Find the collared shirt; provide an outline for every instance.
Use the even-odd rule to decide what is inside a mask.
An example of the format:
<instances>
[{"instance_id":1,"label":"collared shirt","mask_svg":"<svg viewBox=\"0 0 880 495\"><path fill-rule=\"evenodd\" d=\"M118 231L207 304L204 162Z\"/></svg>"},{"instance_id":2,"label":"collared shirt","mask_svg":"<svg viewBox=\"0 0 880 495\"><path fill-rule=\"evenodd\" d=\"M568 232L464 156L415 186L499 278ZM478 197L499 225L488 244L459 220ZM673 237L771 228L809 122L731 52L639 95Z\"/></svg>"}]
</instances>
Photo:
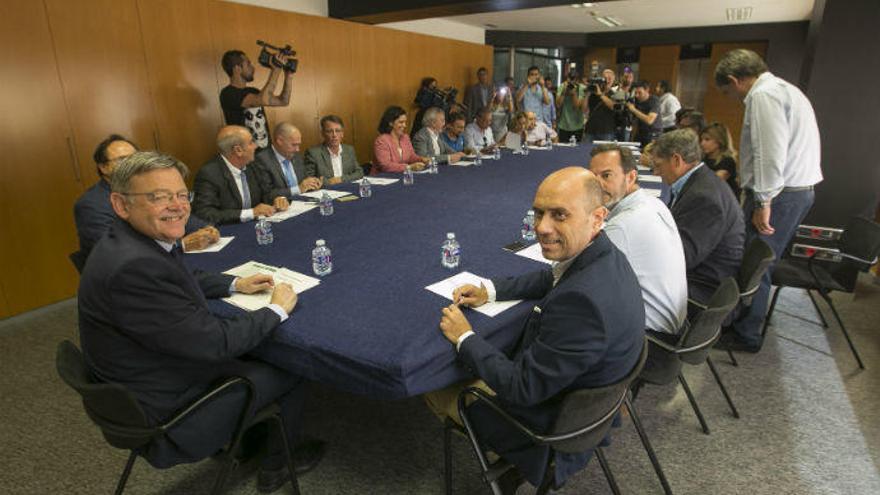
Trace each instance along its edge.
<instances>
[{"instance_id":1,"label":"collared shirt","mask_svg":"<svg viewBox=\"0 0 880 495\"><path fill-rule=\"evenodd\" d=\"M678 333L686 318L688 292L684 251L675 221L670 211L660 200L640 188L623 198L612 209L605 221L604 231L615 246L625 254L639 281L645 306L646 321L645 328L672 334Z\"/></svg>"},{"instance_id":2,"label":"collared shirt","mask_svg":"<svg viewBox=\"0 0 880 495\"><path fill-rule=\"evenodd\" d=\"M464 152L464 136L465 135L461 134L454 139L449 136L445 131L440 134L440 138L451 148L457 152Z\"/></svg>"},{"instance_id":3,"label":"collared shirt","mask_svg":"<svg viewBox=\"0 0 880 495\"><path fill-rule=\"evenodd\" d=\"M543 122L549 126L552 126L557 119L555 99L555 95L552 91L548 90L548 95L551 102L543 106Z\"/></svg>"},{"instance_id":4,"label":"collared shirt","mask_svg":"<svg viewBox=\"0 0 880 495\"><path fill-rule=\"evenodd\" d=\"M756 201L767 201L779 194L784 187L802 187L814 185L822 181L820 137L814 111L808 99L798 88L766 71L758 77L745 98L745 110L740 145L740 186L753 190Z\"/></svg>"},{"instance_id":5,"label":"collared shirt","mask_svg":"<svg viewBox=\"0 0 880 495\"><path fill-rule=\"evenodd\" d=\"M699 168L703 166L702 162L690 170L680 177L670 185L670 191L672 198L672 204L674 204L678 198L682 189L692 174Z\"/></svg>"},{"instance_id":6,"label":"collared shirt","mask_svg":"<svg viewBox=\"0 0 880 495\"><path fill-rule=\"evenodd\" d=\"M537 120L535 128L528 131L527 136L527 140L530 142L541 142L550 140L557 137L557 133L545 123Z\"/></svg>"},{"instance_id":7,"label":"collared shirt","mask_svg":"<svg viewBox=\"0 0 880 495\"><path fill-rule=\"evenodd\" d=\"M522 101L522 110L528 112L530 111L535 113L538 120L543 122L545 119L544 113L543 88L542 84L537 84L534 90L527 86L524 93Z\"/></svg>"},{"instance_id":8,"label":"collared shirt","mask_svg":"<svg viewBox=\"0 0 880 495\"><path fill-rule=\"evenodd\" d=\"M231 164L225 156L220 155L232 175L240 195L244 204L244 190L242 184L242 170L239 169ZM242 209L240 215L240 222L247 222L253 220L254 216L252 207L248 209ZM257 173L254 170L253 173Z\"/></svg>"},{"instance_id":9,"label":"collared shirt","mask_svg":"<svg viewBox=\"0 0 880 495\"><path fill-rule=\"evenodd\" d=\"M272 144L272 149L278 162L282 168L282 173L285 177L285 180L289 180L285 171L285 160L289 167L289 171L293 179L294 184L288 184L289 189L291 194L294 195L300 194L299 182L300 178L297 177L291 161L278 152Z\"/></svg>"},{"instance_id":10,"label":"collared shirt","mask_svg":"<svg viewBox=\"0 0 880 495\"><path fill-rule=\"evenodd\" d=\"M338 153L334 154L330 148L325 146L331 159L331 163L334 177L342 177L343 173L342 158L342 145L340 144Z\"/></svg>"},{"instance_id":11,"label":"collared shirt","mask_svg":"<svg viewBox=\"0 0 880 495\"><path fill-rule=\"evenodd\" d=\"M483 130L475 122L468 125L465 130L465 146L478 151L487 146L492 146L495 142L491 126Z\"/></svg>"},{"instance_id":12,"label":"collared shirt","mask_svg":"<svg viewBox=\"0 0 880 495\"><path fill-rule=\"evenodd\" d=\"M680 101L670 92L668 92L659 97L660 106L659 107L658 118L662 129L664 129L675 126L675 114L681 107Z\"/></svg>"},{"instance_id":13,"label":"collared shirt","mask_svg":"<svg viewBox=\"0 0 880 495\"><path fill-rule=\"evenodd\" d=\"M439 134L432 129L428 128L428 132L431 142L433 149L433 156L440 155Z\"/></svg>"}]
</instances>

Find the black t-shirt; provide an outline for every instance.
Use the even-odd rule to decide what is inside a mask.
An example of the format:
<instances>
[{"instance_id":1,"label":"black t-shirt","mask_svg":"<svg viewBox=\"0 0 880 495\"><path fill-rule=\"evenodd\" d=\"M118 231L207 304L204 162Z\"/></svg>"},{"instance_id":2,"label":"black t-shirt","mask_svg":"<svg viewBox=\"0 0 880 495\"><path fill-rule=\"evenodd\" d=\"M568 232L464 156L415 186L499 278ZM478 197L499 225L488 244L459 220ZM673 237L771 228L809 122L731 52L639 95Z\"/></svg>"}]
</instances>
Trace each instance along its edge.
<instances>
[{"instance_id":1,"label":"black t-shirt","mask_svg":"<svg viewBox=\"0 0 880 495\"><path fill-rule=\"evenodd\" d=\"M638 130L637 139L644 144L646 144L658 136L662 130L661 121L659 114L660 103L658 98L652 94L643 102L636 100L635 107L646 116L652 112L658 114L654 121L650 126L637 119L638 123Z\"/></svg>"},{"instance_id":2,"label":"black t-shirt","mask_svg":"<svg viewBox=\"0 0 880 495\"><path fill-rule=\"evenodd\" d=\"M247 127L251 132L255 143L260 148L266 148L269 144L269 135L268 124L263 107L244 108L241 104L244 98L249 94L260 94L259 90L252 87L239 88L229 85L222 89L220 95L220 101L224 116L227 125L238 125Z\"/></svg>"},{"instance_id":3,"label":"black t-shirt","mask_svg":"<svg viewBox=\"0 0 880 495\"><path fill-rule=\"evenodd\" d=\"M588 134L607 134L614 133L615 129L615 120L614 111L608 108L599 96L591 92L588 99L589 115L585 131ZM605 95L610 97L610 92Z\"/></svg>"},{"instance_id":4,"label":"black t-shirt","mask_svg":"<svg viewBox=\"0 0 880 495\"><path fill-rule=\"evenodd\" d=\"M718 162L710 158L704 158L704 164L712 170L717 171L722 170L727 171L729 175L726 181L738 199L739 197L740 188L737 181L736 161L731 157L727 156L723 156Z\"/></svg>"}]
</instances>

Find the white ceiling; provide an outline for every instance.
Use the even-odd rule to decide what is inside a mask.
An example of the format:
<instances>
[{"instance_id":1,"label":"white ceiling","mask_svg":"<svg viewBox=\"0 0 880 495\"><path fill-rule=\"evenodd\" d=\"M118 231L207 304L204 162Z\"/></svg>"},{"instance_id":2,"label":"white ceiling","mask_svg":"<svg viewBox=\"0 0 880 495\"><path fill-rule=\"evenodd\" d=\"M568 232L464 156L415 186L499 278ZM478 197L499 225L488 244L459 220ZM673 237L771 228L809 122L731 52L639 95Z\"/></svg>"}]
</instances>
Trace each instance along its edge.
<instances>
[{"instance_id":1,"label":"white ceiling","mask_svg":"<svg viewBox=\"0 0 880 495\"><path fill-rule=\"evenodd\" d=\"M447 17L445 19L493 30L571 32L583 33L725 25L809 20L815 0L619 0L607 2L599 2L588 8L572 8L571 5ZM747 21L727 21L727 8L752 7L751 18ZM601 16L611 15L624 24L620 27L606 27L592 18L591 11Z\"/></svg>"}]
</instances>

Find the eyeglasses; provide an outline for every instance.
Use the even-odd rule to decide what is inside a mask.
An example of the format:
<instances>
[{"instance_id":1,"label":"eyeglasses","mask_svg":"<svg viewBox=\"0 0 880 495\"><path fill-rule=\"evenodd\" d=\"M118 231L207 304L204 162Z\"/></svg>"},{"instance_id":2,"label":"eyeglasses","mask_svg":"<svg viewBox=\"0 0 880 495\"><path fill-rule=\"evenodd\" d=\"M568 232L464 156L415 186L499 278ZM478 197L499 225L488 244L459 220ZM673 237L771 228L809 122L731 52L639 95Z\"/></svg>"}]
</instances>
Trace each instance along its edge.
<instances>
[{"instance_id":1,"label":"eyeglasses","mask_svg":"<svg viewBox=\"0 0 880 495\"><path fill-rule=\"evenodd\" d=\"M170 206L175 198L182 203L190 203L194 196L193 192L184 190L174 193L170 191L158 190L158 191L139 193L120 193L126 196L145 196L151 204L163 207Z\"/></svg>"}]
</instances>

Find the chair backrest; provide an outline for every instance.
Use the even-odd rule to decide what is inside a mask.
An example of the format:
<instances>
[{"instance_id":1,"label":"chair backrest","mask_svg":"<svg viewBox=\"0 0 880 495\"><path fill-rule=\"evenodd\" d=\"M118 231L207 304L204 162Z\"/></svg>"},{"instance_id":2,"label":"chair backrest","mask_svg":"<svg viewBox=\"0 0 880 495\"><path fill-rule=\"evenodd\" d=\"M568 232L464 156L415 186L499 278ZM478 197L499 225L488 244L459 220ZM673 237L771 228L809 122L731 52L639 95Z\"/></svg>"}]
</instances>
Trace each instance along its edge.
<instances>
[{"instance_id":1,"label":"chair backrest","mask_svg":"<svg viewBox=\"0 0 880 495\"><path fill-rule=\"evenodd\" d=\"M81 396L85 410L90 418L101 430L108 443L117 448L132 449L145 445L161 432L158 428L150 427L143 411L138 402L128 390L117 384L96 382L80 351L72 342L65 340L58 344L56 359L56 369L63 381Z\"/></svg>"},{"instance_id":2,"label":"chair backrest","mask_svg":"<svg viewBox=\"0 0 880 495\"><path fill-rule=\"evenodd\" d=\"M640 374L647 357L647 341L644 341L639 359L636 364L624 378L615 383L603 387L579 389L571 392L565 396L553 429L546 443L556 451L568 453L578 453L594 447L605 438L628 392L630 383ZM569 435L573 432L587 429L580 434Z\"/></svg>"},{"instance_id":3,"label":"chair backrest","mask_svg":"<svg viewBox=\"0 0 880 495\"><path fill-rule=\"evenodd\" d=\"M685 363L696 364L703 362L712 346L719 337L722 323L736 305L739 299L739 290L736 282L731 276L722 281L709 301L706 309L699 313L694 321L684 329L678 343L680 359Z\"/></svg>"},{"instance_id":4,"label":"chair backrest","mask_svg":"<svg viewBox=\"0 0 880 495\"><path fill-rule=\"evenodd\" d=\"M775 258L775 254L771 247L764 241L759 238L755 238L747 247L743 257L740 269L738 273L737 282L740 292L740 298L743 305L749 306L754 295L757 291L760 285L761 278Z\"/></svg>"}]
</instances>

